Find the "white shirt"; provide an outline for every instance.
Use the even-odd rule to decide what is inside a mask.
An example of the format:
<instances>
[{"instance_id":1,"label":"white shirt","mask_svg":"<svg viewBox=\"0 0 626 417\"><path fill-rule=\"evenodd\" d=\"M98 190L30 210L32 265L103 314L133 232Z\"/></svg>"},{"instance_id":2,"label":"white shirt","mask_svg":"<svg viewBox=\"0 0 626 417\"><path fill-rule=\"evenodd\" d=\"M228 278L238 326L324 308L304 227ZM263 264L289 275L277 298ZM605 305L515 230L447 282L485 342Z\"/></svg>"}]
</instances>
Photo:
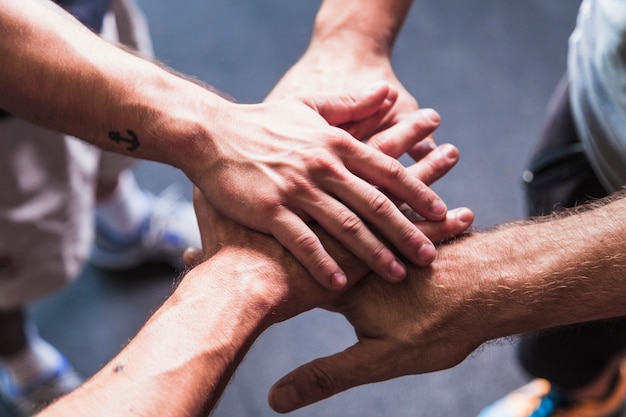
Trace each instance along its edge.
<instances>
[{"instance_id":1,"label":"white shirt","mask_svg":"<svg viewBox=\"0 0 626 417\"><path fill-rule=\"evenodd\" d=\"M626 0L584 0L581 5L575 29L569 40L568 71L570 86L570 95L575 124L593 168L607 191L612 192L626 184Z\"/></svg>"}]
</instances>

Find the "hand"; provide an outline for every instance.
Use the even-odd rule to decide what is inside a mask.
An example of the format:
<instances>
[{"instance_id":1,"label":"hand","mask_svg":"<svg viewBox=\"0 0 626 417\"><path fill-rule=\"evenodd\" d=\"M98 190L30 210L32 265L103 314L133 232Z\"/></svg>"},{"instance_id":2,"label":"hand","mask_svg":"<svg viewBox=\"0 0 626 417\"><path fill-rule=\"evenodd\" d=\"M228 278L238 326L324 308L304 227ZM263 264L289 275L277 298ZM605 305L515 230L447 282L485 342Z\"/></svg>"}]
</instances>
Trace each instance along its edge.
<instances>
[{"instance_id":1,"label":"hand","mask_svg":"<svg viewBox=\"0 0 626 417\"><path fill-rule=\"evenodd\" d=\"M346 283L345 274L305 222L311 219L315 221L381 276L391 281L402 280L406 271L401 262L373 231L377 231L413 263L426 266L434 257L434 248L427 237L404 216L390 198L403 202L426 219L436 221L445 218L446 206L423 182L416 179L397 161L354 139L344 131L329 125L367 118L388 104L389 86L379 85L360 96L324 96L317 99L293 99L255 105L225 104L227 114L224 125L233 127L221 133L221 139L216 141L217 163L206 168L205 174L198 173L193 177L202 179L202 192L217 210L240 223L259 231L271 234L293 254L321 284L328 288L342 288ZM420 133L425 136L437 126L438 118L431 113L423 113Z\"/></svg>"},{"instance_id":2,"label":"hand","mask_svg":"<svg viewBox=\"0 0 626 417\"><path fill-rule=\"evenodd\" d=\"M472 281L471 272L476 266L463 261L471 257L457 257L454 244L439 248L436 261L429 268L417 268L409 270L409 278L400 283L390 284L371 276L364 278L328 308L343 313L354 327L358 340L356 344L344 351L328 357L317 359L298 368L279 380L272 388L269 395L269 402L273 409L279 412L288 412L326 398L355 386L382 381L401 376L435 371L451 367L459 363L489 337L483 330L488 326L480 315L480 309L468 290L477 284Z\"/></svg>"},{"instance_id":3,"label":"hand","mask_svg":"<svg viewBox=\"0 0 626 417\"><path fill-rule=\"evenodd\" d=\"M185 264L190 268L226 247L244 247L247 253L258 252L265 261L270 260L276 264L268 276L273 280L280 276L278 272L286 267L293 268L289 273L284 274L292 285L296 285L307 289L298 293L302 296L290 297L279 291L278 299L291 301L296 307L283 315L285 318L334 299L339 294L324 291L311 280L302 278L306 273L281 245L269 237L240 226L226 219L215 212L197 188L194 193L194 201L199 224L204 252L197 248L189 248L184 255ZM442 145L427 154L409 169L412 175L430 185L448 172L458 160L458 150L451 145ZM415 221L416 226L430 239L435 242L443 241L464 232L472 223L473 215L470 210L462 208L449 211L443 221L433 222L422 220ZM354 283L368 272L362 263L317 225L312 225L314 231L331 254L347 272L349 284ZM404 134L401 130L397 130L397 135L390 136L388 141L381 142L390 149L402 149L401 145ZM277 289L284 288L285 283L277 282L268 287ZM413 212L405 207L404 212L412 216ZM246 260L243 265L254 264ZM317 299L315 294L323 294ZM394 145L394 140L400 141Z\"/></svg>"},{"instance_id":4,"label":"hand","mask_svg":"<svg viewBox=\"0 0 626 417\"><path fill-rule=\"evenodd\" d=\"M388 54L377 54L365 47L355 47L342 43L340 38L331 38L325 41L312 42L303 56L281 79L266 98L267 101L297 96L309 96L313 94L335 94L345 91L356 91L375 82L384 81L394 88L395 99L390 110L378 112L369 118L347 122L342 126L355 137L365 141L375 134L400 122L410 123L412 115L419 107L417 100L408 92L400 82L394 72Z\"/></svg>"}]
</instances>

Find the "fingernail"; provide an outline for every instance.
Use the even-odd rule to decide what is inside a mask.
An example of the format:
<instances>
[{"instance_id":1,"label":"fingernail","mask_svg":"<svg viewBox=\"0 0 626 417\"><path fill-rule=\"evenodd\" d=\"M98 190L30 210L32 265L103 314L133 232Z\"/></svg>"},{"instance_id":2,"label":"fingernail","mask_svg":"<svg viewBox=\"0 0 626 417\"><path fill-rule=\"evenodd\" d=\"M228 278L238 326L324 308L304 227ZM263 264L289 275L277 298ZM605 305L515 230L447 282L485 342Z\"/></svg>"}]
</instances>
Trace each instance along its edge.
<instances>
[{"instance_id":1,"label":"fingernail","mask_svg":"<svg viewBox=\"0 0 626 417\"><path fill-rule=\"evenodd\" d=\"M273 391L272 400L273 406L275 410L281 412L285 412L290 411L296 408L300 405L302 401L295 387L291 384L284 384L277 388Z\"/></svg>"},{"instance_id":2,"label":"fingernail","mask_svg":"<svg viewBox=\"0 0 626 417\"><path fill-rule=\"evenodd\" d=\"M473 213L468 209L460 209L458 213L458 218L461 222L465 223L469 223L473 222Z\"/></svg>"},{"instance_id":3,"label":"fingernail","mask_svg":"<svg viewBox=\"0 0 626 417\"><path fill-rule=\"evenodd\" d=\"M406 275L406 268L399 261L395 260L391 263L391 264L389 268L389 272L392 277L398 279L403 279Z\"/></svg>"},{"instance_id":4,"label":"fingernail","mask_svg":"<svg viewBox=\"0 0 626 417\"><path fill-rule=\"evenodd\" d=\"M423 109L423 114L427 117L433 122L438 123L440 122L440 117L439 113L432 109Z\"/></svg>"},{"instance_id":5,"label":"fingernail","mask_svg":"<svg viewBox=\"0 0 626 417\"><path fill-rule=\"evenodd\" d=\"M424 263L430 263L434 258L436 254L436 250L434 246L430 243L424 243L419 249L417 255L418 259Z\"/></svg>"},{"instance_id":6,"label":"fingernail","mask_svg":"<svg viewBox=\"0 0 626 417\"><path fill-rule=\"evenodd\" d=\"M332 288L339 289L343 288L347 283L347 277L342 273L334 273L331 277L331 281L330 283Z\"/></svg>"},{"instance_id":7,"label":"fingernail","mask_svg":"<svg viewBox=\"0 0 626 417\"><path fill-rule=\"evenodd\" d=\"M444 144L442 147L442 151L445 156L449 159L455 161L459 159L459 153L458 149L454 146L450 144Z\"/></svg>"},{"instance_id":8,"label":"fingernail","mask_svg":"<svg viewBox=\"0 0 626 417\"><path fill-rule=\"evenodd\" d=\"M430 209L432 213L436 215L442 215L446 213L447 209L446 205L445 204L442 200L438 199L437 199L432 202Z\"/></svg>"}]
</instances>

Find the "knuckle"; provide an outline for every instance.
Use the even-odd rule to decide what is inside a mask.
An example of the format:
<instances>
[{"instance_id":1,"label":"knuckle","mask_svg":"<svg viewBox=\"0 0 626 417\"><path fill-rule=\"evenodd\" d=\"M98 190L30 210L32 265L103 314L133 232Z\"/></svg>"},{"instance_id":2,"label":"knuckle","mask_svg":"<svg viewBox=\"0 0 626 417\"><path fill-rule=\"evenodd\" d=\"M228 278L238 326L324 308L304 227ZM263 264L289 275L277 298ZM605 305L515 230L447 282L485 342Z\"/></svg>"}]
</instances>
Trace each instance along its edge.
<instances>
[{"instance_id":1,"label":"knuckle","mask_svg":"<svg viewBox=\"0 0 626 417\"><path fill-rule=\"evenodd\" d=\"M300 197L312 195L316 190L316 186L311 183L310 179L300 176L292 177L285 183L283 193L285 194L284 199L288 201L291 201Z\"/></svg>"},{"instance_id":2,"label":"knuckle","mask_svg":"<svg viewBox=\"0 0 626 417\"><path fill-rule=\"evenodd\" d=\"M362 223L359 217L353 213L350 213L343 218L340 222L341 232L345 235L355 236L359 234L361 230Z\"/></svg>"},{"instance_id":3,"label":"knuckle","mask_svg":"<svg viewBox=\"0 0 626 417\"><path fill-rule=\"evenodd\" d=\"M375 264L376 262L377 261L387 261L388 259L389 258L393 256L389 251L384 245L381 244L376 246L373 250L371 254L371 260L373 260Z\"/></svg>"},{"instance_id":4,"label":"knuckle","mask_svg":"<svg viewBox=\"0 0 626 417\"><path fill-rule=\"evenodd\" d=\"M329 137L329 143L332 147L334 151L343 152L350 152L358 142L353 138L346 132L339 129L336 134Z\"/></svg>"},{"instance_id":5,"label":"knuckle","mask_svg":"<svg viewBox=\"0 0 626 417\"><path fill-rule=\"evenodd\" d=\"M402 247L409 248L416 248L425 243L425 239L421 238L421 233L418 228L412 225L412 226L402 228L398 235L399 242Z\"/></svg>"},{"instance_id":6,"label":"knuckle","mask_svg":"<svg viewBox=\"0 0 626 417\"><path fill-rule=\"evenodd\" d=\"M294 237L293 243L294 247L299 249L303 253L309 253L315 251L317 247L318 242L318 238L312 233L303 233Z\"/></svg>"},{"instance_id":7,"label":"knuckle","mask_svg":"<svg viewBox=\"0 0 626 417\"><path fill-rule=\"evenodd\" d=\"M326 151L327 150L318 150L309 154L308 158L311 163L311 170L315 173L321 176L326 176L337 177L342 180L346 179L344 173L345 167L338 159L337 155Z\"/></svg>"},{"instance_id":8,"label":"knuckle","mask_svg":"<svg viewBox=\"0 0 626 417\"><path fill-rule=\"evenodd\" d=\"M330 376L322 367L317 364L313 362L309 368L307 369L309 385L316 391L325 397L329 396L335 393L337 388L334 380Z\"/></svg>"},{"instance_id":9,"label":"knuckle","mask_svg":"<svg viewBox=\"0 0 626 417\"><path fill-rule=\"evenodd\" d=\"M370 206L375 216L380 217L387 217L390 213L390 206L391 202L389 200L384 194L378 192L370 198Z\"/></svg>"},{"instance_id":10,"label":"knuckle","mask_svg":"<svg viewBox=\"0 0 626 417\"><path fill-rule=\"evenodd\" d=\"M386 169L388 179L391 181L398 181L404 178L405 170L404 166L397 160L392 158L389 158Z\"/></svg>"}]
</instances>

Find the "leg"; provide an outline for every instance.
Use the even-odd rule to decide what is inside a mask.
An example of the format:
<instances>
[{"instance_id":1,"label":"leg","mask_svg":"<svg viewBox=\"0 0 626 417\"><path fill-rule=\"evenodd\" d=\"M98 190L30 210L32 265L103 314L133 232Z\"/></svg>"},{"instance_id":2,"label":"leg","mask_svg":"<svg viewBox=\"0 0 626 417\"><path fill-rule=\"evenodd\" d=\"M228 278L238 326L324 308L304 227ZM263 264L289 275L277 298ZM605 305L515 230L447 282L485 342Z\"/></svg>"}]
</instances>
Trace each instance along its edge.
<instances>
[{"instance_id":1,"label":"leg","mask_svg":"<svg viewBox=\"0 0 626 417\"><path fill-rule=\"evenodd\" d=\"M3 191L0 201L0 279L0 361L1 369L0 390L7 401L17 408L21 414L27 414L77 386L80 381L63 356L53 347L39 337L33 324L28 321L25 312L27 305L65 286L76 277L88 256L92 238L93 187L97 154L92 147L15 118L5 118L0 121L0 155L4 158L1 165L0 187ZM35 389L38 393L36 400L30 395ZM45 394L40 390L43 382L45 387Z\"/></svg>"}]
</instances>

